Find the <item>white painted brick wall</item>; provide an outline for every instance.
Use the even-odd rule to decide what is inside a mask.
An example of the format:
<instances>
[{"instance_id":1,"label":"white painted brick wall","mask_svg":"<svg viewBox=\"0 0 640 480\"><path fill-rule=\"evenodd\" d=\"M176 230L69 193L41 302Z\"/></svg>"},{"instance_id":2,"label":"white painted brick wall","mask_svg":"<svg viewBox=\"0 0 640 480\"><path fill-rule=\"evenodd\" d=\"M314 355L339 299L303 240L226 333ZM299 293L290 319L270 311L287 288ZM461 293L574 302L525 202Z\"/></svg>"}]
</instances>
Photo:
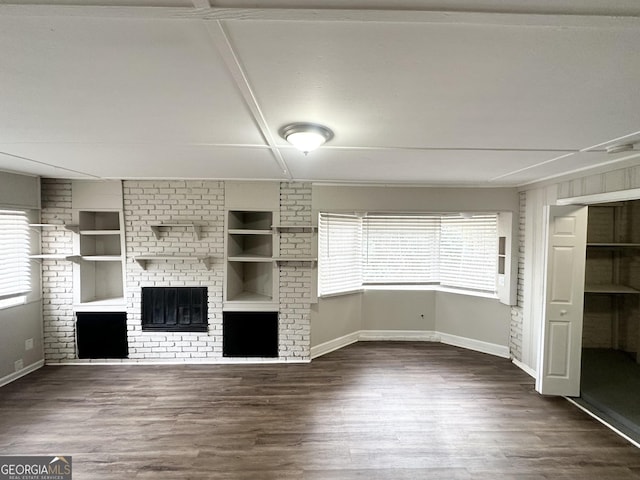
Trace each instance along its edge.
<instances>
[{"instance_id":1,"label":"white painted brick wall","mask_svg":"<svg viewBox=\"0 0 640 480\"><path fill-rule=\"evenodd\" d=\"M224 184L218 181L123 181L126 248L127 256L126 267L127 319L129 342L129 358L134 359L161 359L218 358L222 356L222 315L224 212ZM189 332L143 332L141 324L141 287L202 286L208 289L209 332ZM177 255L214 256L210 271L197 261L149 261L145 271L133 259L139 255ZM149 225L160 223L195 223L202 227L200 240L195 240L187 227L162 228L157 240Z\"/></svg>"},{"instance_id":2,"label":"white painted brick wall","mask_svg":"<svg viewBox=\"0 0 640 480\"><path fill-rule=\"evenodd\" d=\"M65 260L42 260L44 356L47 364L75 358L75 324L72 306L73 302L72 287L72 263ZM71 206L71 180L43 178L41 182L41 194L42 198L41 221L46 224L61 225L55 228L43 228L41 234L41 250L43 254L52 254L71 255L73 248L72 232L63 228L63 225L72 223Z\"/></svg>"},{"instance_id":3,"label":"white painted brick wall","mask_svg":"<svg viewBox=\"0 0 640 480\"><path fill-rule=\"evenodd\" d=\"M517 304L511 308L510 341L510 350L512 358L518 360L522 360L522 332L523 328L524 286L524 259L525 237L526 192L520 192L519 197L519 217L518 240L518 270L517 293Z\"/></svg>"},{"instance_id":4,"label":"white painted brick wall","mask_svg":"<svg viewBox=\"0 0 640 480\"><path fill-rule=\"evenodd\" d=\"M129 360L108 360L114 363L125 361L155 362L212 361L222 360L222 310L224 235L224 183L219 181L123 181L123 191L126 256L125 269ZM75 318L73 310L73 278L71 261L44 260L43 265L43 285L45 356L47 363L73 362L78 363L98 363L101 359L75 359ZM141 288L146 286L206 286L208 290L209 331L200 333L143 332L141 326ZM280 321L279 332L281 360L297 361L310 359L310 301L313 269L310 262L291 262L280 265ZM42 179L42 223L71 224L71 180ZM311 225L311 185L304 183L281 183L281 223L292 225ZM308 257L312 255L313 233L307 230L283 230L280 236L280 256ZM62 228L42 230L42 253L73 254L73 232ZM198 262L182 261L149 261L145 271L133 260L136 255L167 255L171 254L215 257L210 271ZM192 234L186 227L161 229L160 239L156 239L150 227L151 223L198 223L202 228L201 240L194 240Z\"/></svg>"},{"instance_id":5,"label":"white painted brick wall","mask_svg":"<svg viewBox=\"0 0 640 480\"><path fill-rule=\"evenodd\" d=\"M312 285L312 264L308 262L288 262L280 265L280 301L279 324L279 340L280 358L287 360L308 360L310 356L310 301ZM298 182L282 182L280 186L280 223L286 225L311 226L311 184ZM284 230L280 232L280 257L308 257L312 256L313 233L309 231L295 230L288 231Z\"/></svg>"}]
</instances>

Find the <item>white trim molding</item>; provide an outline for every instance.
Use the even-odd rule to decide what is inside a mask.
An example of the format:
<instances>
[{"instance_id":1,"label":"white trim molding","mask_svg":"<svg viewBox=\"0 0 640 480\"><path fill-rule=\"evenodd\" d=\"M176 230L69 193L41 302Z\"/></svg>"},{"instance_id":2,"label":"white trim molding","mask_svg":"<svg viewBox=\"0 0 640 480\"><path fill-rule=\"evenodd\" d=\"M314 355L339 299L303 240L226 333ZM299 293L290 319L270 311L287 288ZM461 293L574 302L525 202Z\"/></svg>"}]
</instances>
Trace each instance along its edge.
<instances>
[{"instance_id":1,"label":"white trim molding","mask_svg":"<svg viewBox=\"0 0 640 480\"><path fill-rule=\"evenodd\" d=\"M522 362L515 359L512 359L512 363L530 376L535 379L537 376L537 374L535 370Z\"/></svg>"},{"instance_id":2,"label":"white trim molding","mask_svg":"<svg viewBox=\"0 0 640 480\"><path fill-rule=\"evenodd\" d=\"M45 366L44 365L44 360L40 360L36 362L25 367L18 371L0 378L0 387L1 387L10 383Z\"/></svg>"},{"instance_id":3,"label":"white trim molding","mask_svg":"<svg viewBox=\"0 0 640 480\"><path fill-rule=\"evenodd\" d=\"M234 358L225 357L223 358L186 358L182 360L174 358L167 359L159 358L148 358L134 359L130 358L120 359L70 359L57 362L47 363L47 365L58 366L89 365L93 366L96 365L253 365L276 364L305 364L310 363L310 359L304 358L297 359L265 358L242 357Z\"/></svg>"},{"instance_id":4,"label":"white trim molding","mask_svg":"<svg viewBox=\"0 0 640 480\"><path fill-rule=\"evenodd\" d=\"M587 204L585 205L621 201L628 201L640 199L640 188L635 188L633 189L622 190L616 191L599 193L558 199L556 203L560 205Z\"/></svg>"},{"instance_id":5,"label":"white trim molding","mask_svg":"<svg viewBox=\"0 0 640 480\"><path fill-rule=\"evenodd\" d=\"M359 332L359 341L419 341L440 342L441 340L437 332L432 331L386 330L363 330Z\"/></svg>"},{"instance_id":6,"label":"white trim molding","mask_svg":"<svg viewBox=\"0 0 640 480\"><path fill-rule=\"evenodd\" d=\"M473 339L440 332L439 334L441 343L445 343L445 344L464 348L504 358L510 358L510 354L509 347Z\"/></svg>"},{"instance_id":7,"label":"white trim molding","mask_svg":"<svg viewBox=\"0 0 640 480\"><path fill-rule=\"evenodd\" d=\"M357 331L346 335L323 343L316 346L312 346L310 350L310 358L313 359L332 352L339 349L343 348L351 344L355 343L359 340L360 332L361 331Z\"/></svg>"},{"instance_id":8,"label":"white trim molding","mask_svg":"<svg viewBox=\"0 0 640 480\"><path fill-rule=\"evenodd\" d=\"M510 358L509 347L464 337L457 336L436 331L388 330L360 330L324 343L316 346L311 347L311 359L324 355L359 341L420 341L442 343L496 356L504 358Z\"/></svg>"}]
</instances>

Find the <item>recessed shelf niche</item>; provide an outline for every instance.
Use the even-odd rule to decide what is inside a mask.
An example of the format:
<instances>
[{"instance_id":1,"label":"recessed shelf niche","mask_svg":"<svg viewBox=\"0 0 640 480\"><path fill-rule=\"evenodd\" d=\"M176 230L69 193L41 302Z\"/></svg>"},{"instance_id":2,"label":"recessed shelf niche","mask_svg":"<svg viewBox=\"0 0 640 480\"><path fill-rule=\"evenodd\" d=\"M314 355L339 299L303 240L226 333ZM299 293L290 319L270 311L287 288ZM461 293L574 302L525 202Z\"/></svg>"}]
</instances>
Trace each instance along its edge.
<instances>
[{"instance_id":1,"label":"recessed shelf niche","mask_svg":"<svg viewBox=\"0 0 640 480\"><path fill-rule=\"evenodd\" d=\"M274 281L278 277L274 273L275 265L273 255L275 234L272 228L274 213L270 211L231 210L227 212L225 302L240 302L269 304L276 301Z\"/></svg>"}]
</instances>

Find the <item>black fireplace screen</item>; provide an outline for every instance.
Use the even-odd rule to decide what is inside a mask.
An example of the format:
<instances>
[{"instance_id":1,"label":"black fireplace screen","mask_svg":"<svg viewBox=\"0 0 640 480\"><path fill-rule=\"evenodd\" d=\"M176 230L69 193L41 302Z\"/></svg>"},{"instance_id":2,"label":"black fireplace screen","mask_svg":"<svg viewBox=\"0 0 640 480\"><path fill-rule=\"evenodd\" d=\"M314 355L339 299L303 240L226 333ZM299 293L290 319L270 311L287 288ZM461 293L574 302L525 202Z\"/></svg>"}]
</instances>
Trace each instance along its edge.
<instances>
[{"instance_id":1,"label":"black fireplace screen","mask_svg":"<svg viewBox=\"0 0 640 480\"><path fill-rule=\"evenodd\" d=\"M161 331L206 332L208 324L207 303L207 287L142 287L142 330L153 331Z\"/></svg>"}]
</instances>

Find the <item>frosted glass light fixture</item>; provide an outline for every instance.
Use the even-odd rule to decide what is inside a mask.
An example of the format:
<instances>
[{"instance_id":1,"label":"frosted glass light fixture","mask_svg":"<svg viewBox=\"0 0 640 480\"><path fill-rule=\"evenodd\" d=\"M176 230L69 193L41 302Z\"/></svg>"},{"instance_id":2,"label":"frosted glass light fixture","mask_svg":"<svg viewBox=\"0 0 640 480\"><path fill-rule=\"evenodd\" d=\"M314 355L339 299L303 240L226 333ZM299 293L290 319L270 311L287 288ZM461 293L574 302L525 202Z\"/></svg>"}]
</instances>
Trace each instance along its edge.
<instances>
[{"instance_id":1,"label":"frosted glass light fixture","mask_svg":"<svg viewBox=\"0 0 640 480\"><path fill-rule=\"evenodd\" d=\"M286 125L279 130L281 136L295 147L306 155L310 152L318 148L333 138L333 132L328 128L322 125L311 123L305 123L300 122Z\"/></svg>"}]
</instances>

